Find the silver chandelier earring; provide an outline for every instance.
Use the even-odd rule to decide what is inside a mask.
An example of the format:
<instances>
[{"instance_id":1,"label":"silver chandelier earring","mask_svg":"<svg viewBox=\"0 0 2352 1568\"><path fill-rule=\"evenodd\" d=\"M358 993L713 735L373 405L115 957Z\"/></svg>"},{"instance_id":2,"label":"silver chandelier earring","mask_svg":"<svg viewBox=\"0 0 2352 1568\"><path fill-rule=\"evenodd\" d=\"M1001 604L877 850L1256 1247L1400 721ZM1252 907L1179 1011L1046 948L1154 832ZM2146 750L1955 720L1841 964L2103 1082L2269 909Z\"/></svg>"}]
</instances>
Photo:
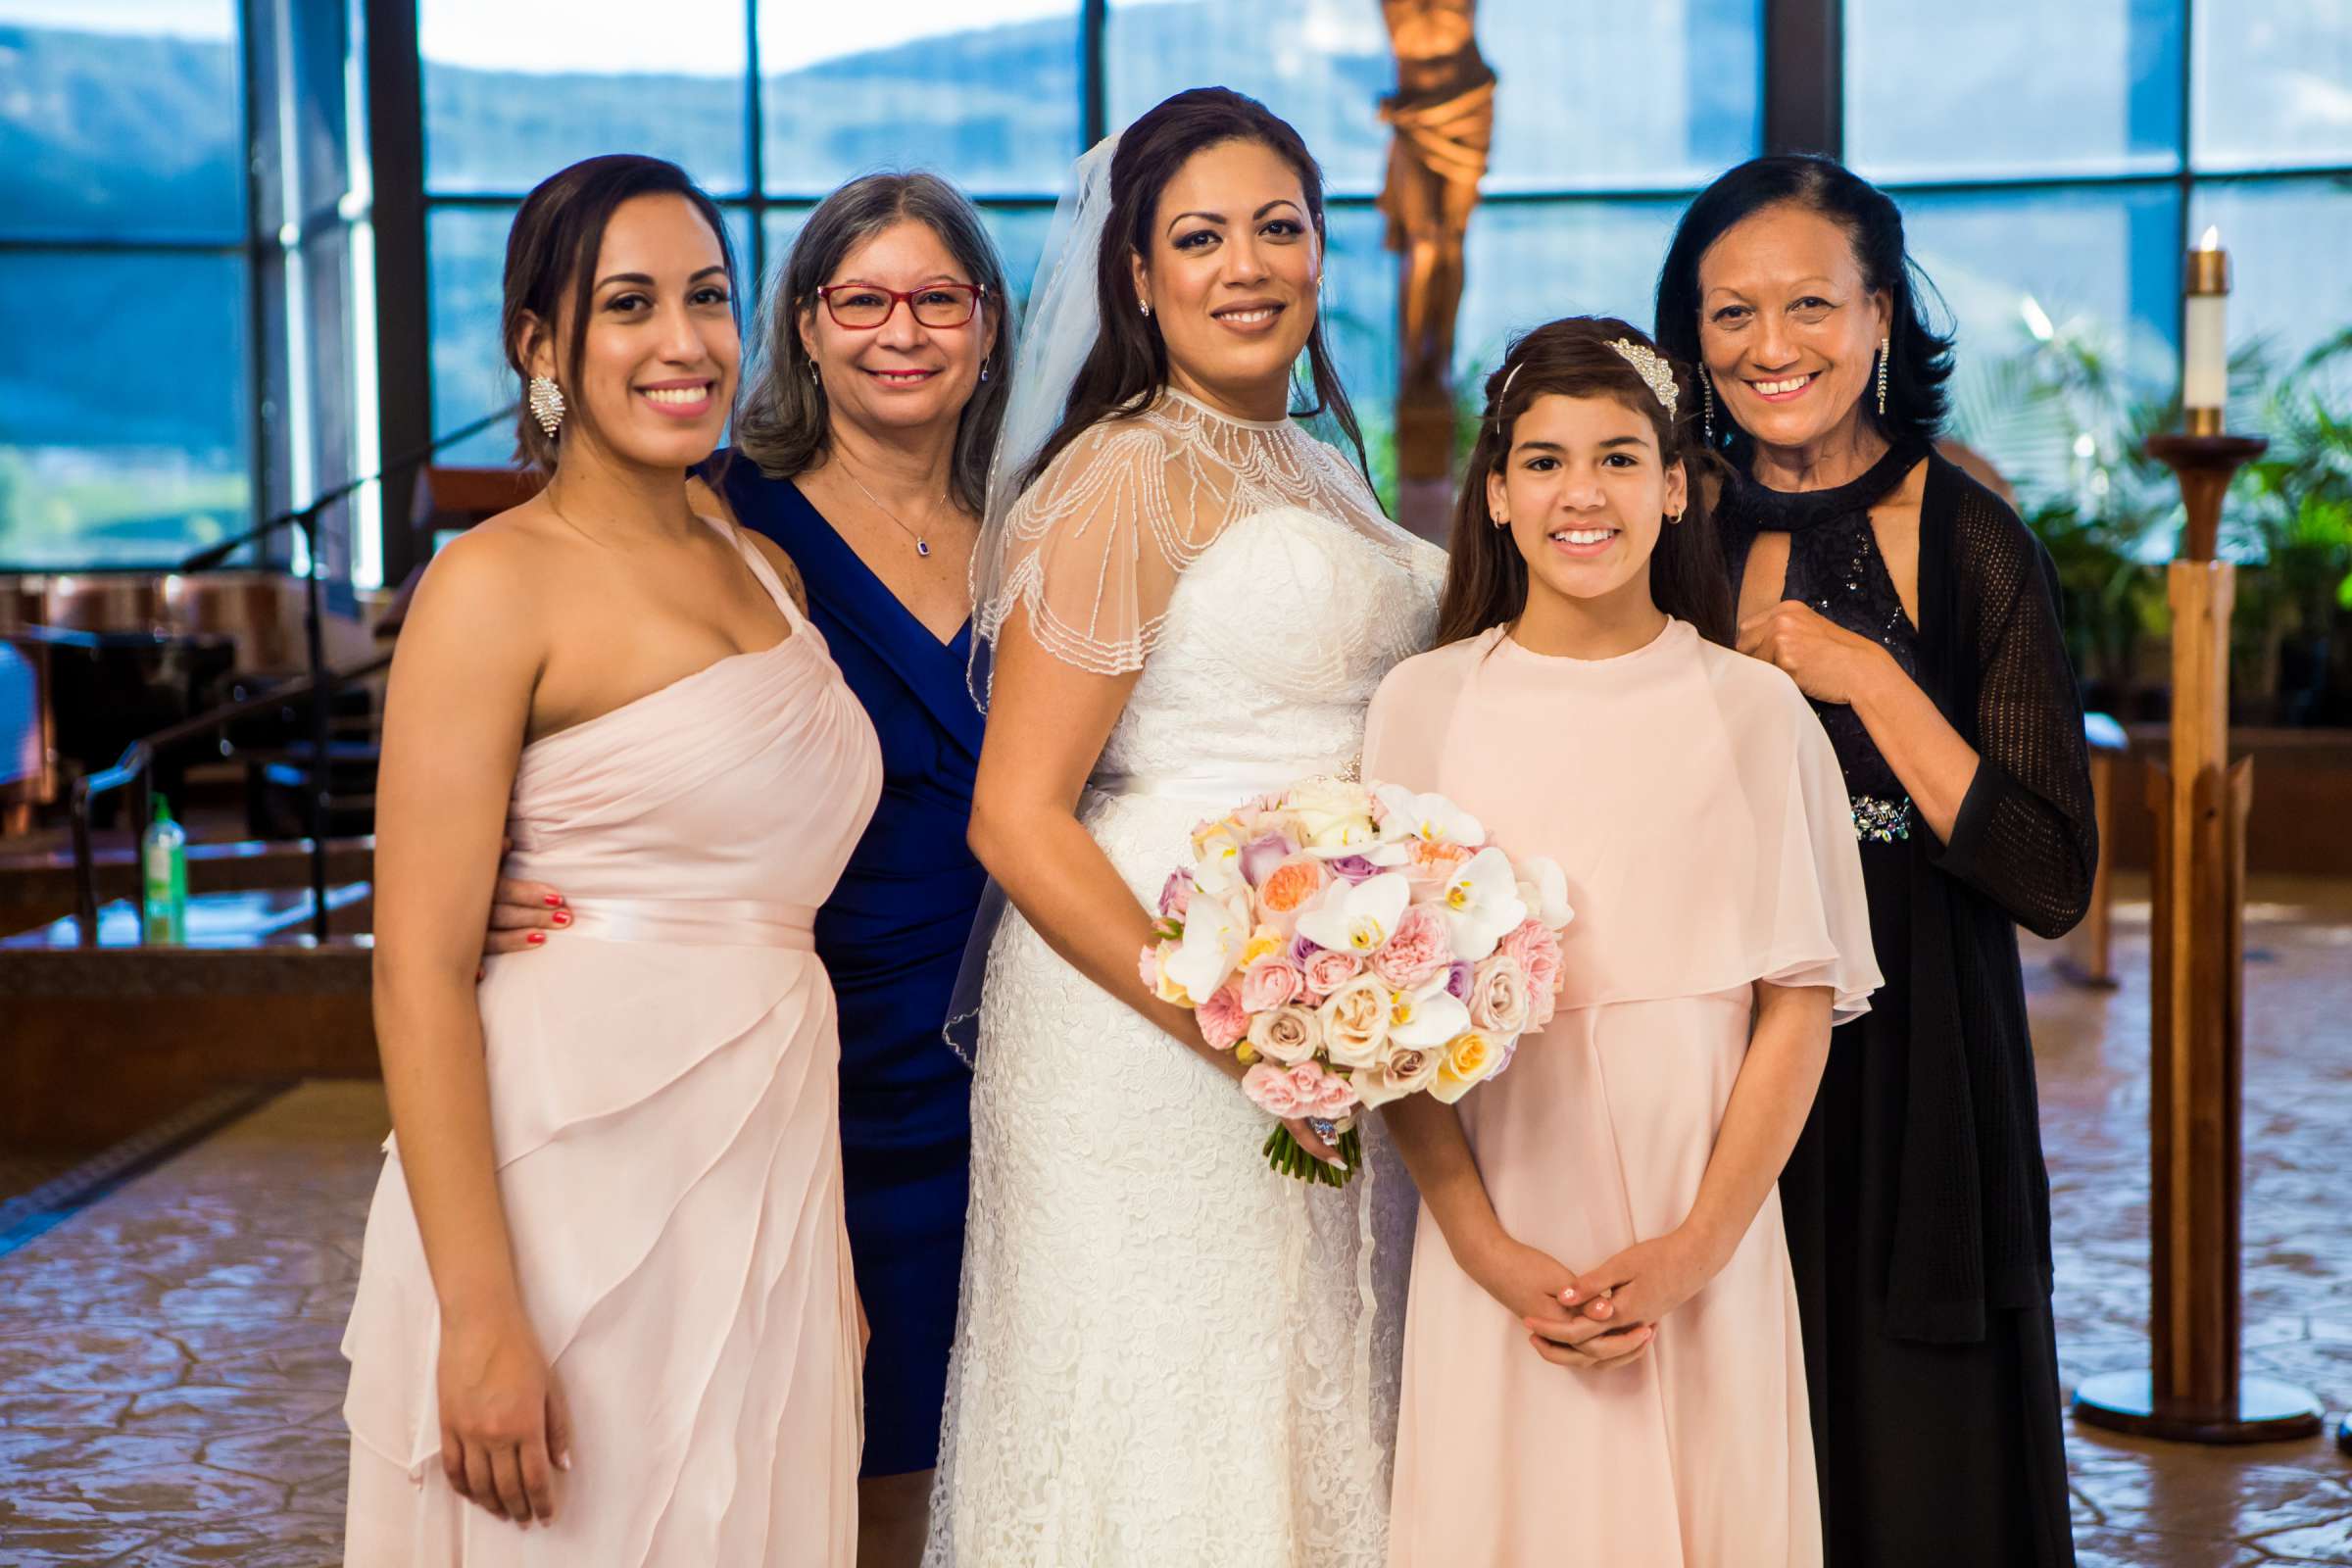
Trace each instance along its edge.
<instances>
[{"instance_id":1,"label":"silver chandelier earring","mask_svg":"<svg viewBox=\"0 0 2352 1568\"><path fill-rule=\"evenodd\" d=\"M559 386L552 378L543 375L531 377L528 387L528 410L549 439L554 439L565 414L565 404Z\"/></svg>"},{"instance_id":2,"label":"silver chandelier earring","mask_svg":"<svg viewBox=\"0 0 2352 1568\"><path fill-rule=\"evenodd\" d=\"M1882 417L1886 414L1886 408L1890 352L1890 338L1883 337L1879 357L1876 379L1877 395L1877 412Z\"/></svg>"},{"instance_id":3,"label":"silver chandelier earring","mask_svg":"<svg viewBox=\"0 0 2352 1568\"><path fill-rule=\"evenodd\" d=\"M1711 374L1702 368L1698 373L1702 388L1704 440L1710 448L1714 445L1714 401L1712 391Z\"/></svg>"}]
</instances>

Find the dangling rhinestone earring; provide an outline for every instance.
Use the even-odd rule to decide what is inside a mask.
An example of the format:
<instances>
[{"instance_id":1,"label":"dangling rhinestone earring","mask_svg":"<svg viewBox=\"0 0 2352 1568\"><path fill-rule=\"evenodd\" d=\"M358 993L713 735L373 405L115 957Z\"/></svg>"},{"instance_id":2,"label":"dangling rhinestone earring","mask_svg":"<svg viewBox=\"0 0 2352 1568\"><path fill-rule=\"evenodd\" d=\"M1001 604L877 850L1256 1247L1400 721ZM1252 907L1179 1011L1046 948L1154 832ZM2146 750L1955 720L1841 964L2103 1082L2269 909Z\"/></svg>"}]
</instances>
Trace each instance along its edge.
<instances>
[{"instance_id":1,"label":"dangling rhinestone earring","mask_svg":"<svg viewBox=\"0 0 2352 1568\"><path fill-rule=\"evenodd\" d=\"M565 414L565 404L558 384L550 376L533 376L528 385L528 406L530 414L549 439L554 439Z\"/></svg>"},{"instance_id":2,"label":"dangling rhinestone earring","mask_svg":"<svg viewBox=\"0 0 2352 1568\"><path fill-rule=\"evenodd\" d=\"M1708 447L1712 448L1715 440L1713 423L1714 408L1711 374L1702 368L1699 373L1702 387L1704 439Z\"/></svg>"},{"instance_id":3,"label":"dangling rhinestone earring","mask_svg":"<svg viewBox=\"0 0 2352 1568\"><path fill-rule=\"evenodd\" d=\"M1144 318L1149 318L1152 314L1152 306L1148 300L1139 300L1139 308Z\"/></svg>"},{"instance_id":4,"label":"dangling rhinestone earring","mask_svg":"<svg viewBox=\"0 0 2352 1568\"><path fill-rule=\"evenodd\" d=\"M1890 338L1883 337L1879 357L1876 379L1877 389L1877 412L1882 416L1886 416L1888 380L1888 368L1890 356Z\"/></svg>"},{"instance_id":5,"label":"dangling rhinestone earring","mask_svg":"<svg viewBox=\"0 0 2352 1568\"><path fill-rule=\"evenodd\" d=\"M978 380L984 384L989 379L991 361L992 356L984 359L979 370Z\"/></svg>"},{"instance_id":6,"label":"dangling rhinestone earring","mask_svg":"<svg viewBox=\"0 0 2352 1568\"><path fill-rule=\"evenodd\" d=\"M811 383L821 391L821 375L816 363L812 360L808 362L808 368Z\"/></svg>"}]
</instances>

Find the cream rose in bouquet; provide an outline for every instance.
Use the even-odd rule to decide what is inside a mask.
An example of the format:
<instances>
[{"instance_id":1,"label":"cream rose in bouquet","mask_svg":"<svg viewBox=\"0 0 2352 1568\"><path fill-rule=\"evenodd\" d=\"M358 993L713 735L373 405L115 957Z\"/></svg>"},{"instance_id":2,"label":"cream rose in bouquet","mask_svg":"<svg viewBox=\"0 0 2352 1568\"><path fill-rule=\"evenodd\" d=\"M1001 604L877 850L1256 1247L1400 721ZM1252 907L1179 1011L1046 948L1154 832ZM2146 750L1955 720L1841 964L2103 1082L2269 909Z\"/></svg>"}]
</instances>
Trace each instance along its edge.
<instances>
[{"instance_id":1,"label":"cream rose in bouquet","mask_svg":"<svg viewBox=\"0 0 2352 1568\"><path fill-rule=\"evenodd\" d=\"M1172 872L1161 893L1155 944L1141 955L1142 976L1160 998L1193 1009L1207 1043L1245 1064L1244 1090L1278 1121L1263 1149L1274 1169L1338 1187L1361 1165L1355 1111L1422 1091L1449 1103L1505 1067L1522 1034L1549 1022L1560 990L1560 933L1572 917L1560 867L1544 858L1517 862L1489 841L1480 821L1442 796L1319 777L1254 800L1194 829L1191 861ZM1345 1174L1308 1155L1280 1122L1303 1117L1340 1150Z\"/></svg>"}]
</instances>

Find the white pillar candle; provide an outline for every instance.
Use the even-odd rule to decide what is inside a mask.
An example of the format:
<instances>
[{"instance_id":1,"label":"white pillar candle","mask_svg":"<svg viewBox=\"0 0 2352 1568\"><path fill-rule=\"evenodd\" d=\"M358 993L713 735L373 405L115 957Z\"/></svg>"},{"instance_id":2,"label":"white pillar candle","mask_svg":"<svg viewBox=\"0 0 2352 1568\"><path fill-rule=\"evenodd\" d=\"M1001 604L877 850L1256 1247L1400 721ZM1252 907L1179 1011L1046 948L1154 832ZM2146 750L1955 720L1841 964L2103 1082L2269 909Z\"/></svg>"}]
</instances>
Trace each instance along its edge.
<instances>
[{"instance_id":1,"label":"white pillar candle","mask_svg":"<svg viewBox=\"0 0 2352 1568\"><path fill-rule=\"evenodd\" d=\"M2220 247L2217 230L2209 227L2187 259L2187 290L2183 327L2182 401L2186 410L2223 411L2227 404L2228 368L2226 307L2230 284L2228 253Z\"/></svg>"}]
</instances>

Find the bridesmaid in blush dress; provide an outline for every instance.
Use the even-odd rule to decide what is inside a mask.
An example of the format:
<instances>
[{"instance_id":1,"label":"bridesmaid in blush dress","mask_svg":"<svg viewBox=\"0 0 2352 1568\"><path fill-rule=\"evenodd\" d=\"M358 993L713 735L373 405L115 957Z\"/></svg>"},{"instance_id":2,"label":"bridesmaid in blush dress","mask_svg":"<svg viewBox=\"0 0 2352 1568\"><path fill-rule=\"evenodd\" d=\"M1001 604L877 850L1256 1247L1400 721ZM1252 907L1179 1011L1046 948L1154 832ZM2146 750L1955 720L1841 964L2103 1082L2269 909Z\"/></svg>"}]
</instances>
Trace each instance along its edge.
<instances>
[{"instance_id":1,"label":"bridesmaid in blush dress","mask_svg":"<svg viewBox=\"0 0 2352 1568\"><path fill-rule=\"evenodd\" d=\"M392 673L378 857L377 1019L396 1132L373 1202L348 1335L351 1469L346 1562L370 1567L593 1564L849 1565L855 1556L860 1343L841 1197L835 1005L812 927L878 798L881 768L873 728L785 585L782 554L686 503L685 469L709 454L732 397L735 341L722 227L714 208L668 164L619 157L577 166L541 186L518 213L508 268L514 355L559 429L525 443L556 468L542 495L449 546L420 586ZM568 888L571 929L561 949L528 962L496 956L473 983L503 819L518 867Z\"/></svg>"},{"instance_id":2,"label":"bridesmaid in blush dress","mask_svg":"<svg viewBox=\"0 0 2352 1568\"><path fill-rule=\"evenodd\" d=\"M859 1568L912 1568L921 1551L955 1319L968 1191L970 1070L941 1040L985 876L965 841L983 721L965 681L970 650L969 564L985 468L1005 407L1002 268L977 209L936 174L881 172L850 180L803 222L763 310L762 348L736 424L740 448L705 466L710 489L694 486L697 507L732 517L784 550L801 573L808 612L879 735L885 766L881 803L816 921L815 942L840 1004L842 1135L847 1217L858 1286L872 1327L865 1367L865 1437L859 1483ZM562 945L564 885L524 880L519 868L500 884L492 951Z\"/></svg>"}]
</instances>

